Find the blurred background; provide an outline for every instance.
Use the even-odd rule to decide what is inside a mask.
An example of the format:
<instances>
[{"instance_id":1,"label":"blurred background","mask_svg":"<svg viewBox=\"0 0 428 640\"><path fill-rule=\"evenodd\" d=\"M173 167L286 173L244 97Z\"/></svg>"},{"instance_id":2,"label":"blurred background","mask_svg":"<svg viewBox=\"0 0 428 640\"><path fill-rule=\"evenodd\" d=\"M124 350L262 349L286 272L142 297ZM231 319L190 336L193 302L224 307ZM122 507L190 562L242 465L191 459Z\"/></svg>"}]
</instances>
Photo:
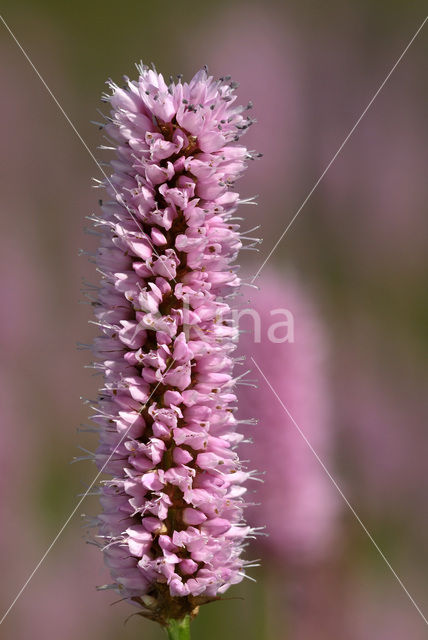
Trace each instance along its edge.
<instances>
[{"instance_id":1,"label":"blurred background","mask_svg":"<svg viewBox=\"0 0 428 640\"><path fill-rule=\"evenodd\" d=\"M427 613L427 386L428 308L426 301L428 226L426 220L427 184L427 81L423 69L427 40L426 26L258 278L259 290L244 288L243 304L260 310L263 318L261 343L254 344L249 322L239 352L253 356L419 605ZM162 3L110 2L2 1L2 15L97 158L109 159L95 148L105 140L89 120L99 120L100 96L108 76L119 82L122 74L135 75L134 61L154 62L165 75L183 73L188 78L205 63L215 76L230 75L240 83L239 96L244 105L251 98L258 122L243 140L265 156L251 163L239 189L245 198L258 193L259 207L241 207L245 230L261 223L261 252L242 255L243 274L250 280L423 20L427 8L420 1L276 2L272 0ZM90 411L78 398L94 398L100 381L85 368L91 353L77 349L75 344L92 342L91 307L81 303L82 280L97 281L93 265L77 254L96 249L96 237L84 233L85 217L96 209L99 192L91 188L91 177L100 178L98 169L5 28L1 26L1 263L2 274L0 396L2 400L0 466L1 615L6 610L97 472L90 463L68 464L82 446L94 450L94 438L75 430ZM224 601L204 607L193 626L193 638L304 640L426 638L426 626L265 382L253 371L258 388L241 387L241 415L260 419L242 456L265 473L265 483L258 485L247 517L266 532L246 554L261 559L261 567L250 570L253 578L228 592ZM85 544L81 515L98 511L97 497L86 498L4 622L2 638L76 639L162 639L163 630L136 617L123 624L132 609L111 592L97 592L94 587L109 581L97 549ZM272 345L266 337L269 309L288 308L295 318L295 341Z\"/></svg>"}]
</instances>

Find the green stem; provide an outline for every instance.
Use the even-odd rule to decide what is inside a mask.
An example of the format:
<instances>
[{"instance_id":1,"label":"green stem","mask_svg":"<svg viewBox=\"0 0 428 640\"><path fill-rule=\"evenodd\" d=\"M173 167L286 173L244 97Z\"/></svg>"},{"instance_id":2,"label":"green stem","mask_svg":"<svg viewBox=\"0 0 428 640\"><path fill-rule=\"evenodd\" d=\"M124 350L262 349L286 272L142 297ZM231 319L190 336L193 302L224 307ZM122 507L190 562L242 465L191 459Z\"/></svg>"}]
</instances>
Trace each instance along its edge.
<instances>
[{"instance_id":1,"label":"green stem","mask_svg":"<svg viewBox=\"0 0 428 640\"><path fill-rule=\"evenodd\" d=\"M182 620L170 619L167 628L168 636L169 640L190 640L190 616L185 616Z\"/></svg>"}]
</instances>

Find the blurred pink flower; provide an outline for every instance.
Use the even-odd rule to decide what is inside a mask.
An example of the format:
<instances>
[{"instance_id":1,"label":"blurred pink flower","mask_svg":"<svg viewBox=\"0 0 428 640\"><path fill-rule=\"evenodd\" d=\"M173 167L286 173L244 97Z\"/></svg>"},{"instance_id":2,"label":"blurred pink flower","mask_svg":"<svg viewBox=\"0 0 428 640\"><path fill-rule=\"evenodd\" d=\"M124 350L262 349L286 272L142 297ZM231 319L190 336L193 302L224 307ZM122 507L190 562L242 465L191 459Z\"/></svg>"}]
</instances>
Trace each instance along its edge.
<instances>
[{"instance_id":1,"label":"blurred pink flower","mask_svg":"<svg viewBox=\"0 0 428 640\"><path fill-rule=\"evenodd\" d=\"M419 371L413 359L407 360L398 342L393 346L388 344L388 350L395 355L385 362L383 338L377 331L370 331L362 321L354 317L355 326L348 334L354 342L353 348L346 346L336 359L337 423L343 427L344 446L342 455L355 492L358 497L377 519L386 518L405 523L406 531L421 535L421 523L426 524L425 510L421 506L426 502L426 428L428 413L428 402L426 396L426 375Z\"/></svg>"},{"instance_id":2,"label":"blurred pink flower","mask_svg":"<svg viewBox=\"0 0 428 640\"><path fill-rule=\"evenodd\" d=\"M0 591L3 614L27 579L61 525L61 520L50 528L45 501L51 498L41 495L44 480L51 472L51 450L55 449L58 460L71 458L70 440L76 445L75 427L87 413L78 400L82 365L88 358L76 350L76 338L86 326L87 310L76 304L79 297L76 270L81 276L84 265L77 255L81 222L73 213L90 209L88 201L96 199L77 190L70 192L71 176L74 184L78 171L87 176L85 157L74 134L57 112L57 108L16 47L16 61L12 61L14 43L5 41L0 53L12 63L1 66L0 77L6 90L1 105L2 122L7 123L2 132L2 179L3 227L0 256L0 267L7 276L3 279L0 342L2 357L0 372L1 437L0 460L0 533L2 581ZM52 552L31 581L2 625L4 636L18 640L34 636L46 639L88 637L88 618L95 615L100 637L106 637L109 615L99 594L91 587L83 592L82 574L96 571L97 560L89 548L76 552L71 541L81 536L81 522L76 517L56 546L61 553ZM56 58L44 59L43 47L32 50L46 77L55 80L55 89L67 105L67 88ZM44 24L37 24L37 39L48 42ZM63 502L71 508L78 500L64 491ZM77 475L77 468L66 465L64 475ZM32 119L26 118L31 102ZM82 486L86 486L86 478L82 477Z\"/></svg>"},{"instance_id":3,"label":"blurred pink flower","mask_svg":"<svg viewBox=\"0 0 428 640\"><path fill-rule=\"evenodd\" d=\"M326 176L324 191L329 206L324 209L323 217L330 231L346 244L355 260L361 263L361 255L366 256L363 265L359 268L372 270L374 262L378 267L397 268L402 271L403 267L419 268L423 266L428 245L425 208L426 192L425 168L428 160L428 153L420 132L422 116L415 111L411 99L406 100L400 95L395 95L388 103L387 113L384 108L374 112L362 128L345 155ZM327 164L329 151L327 151L322 163ZM334 149L334 143L331 139L330 154ZM346 210L346 225L342 216ZM332 126L327 124L326 131Z\"/></svg>"},{"instance_id":4,"label":"blurred pink flower","mask_svg":"<svg viewBox=\"0 0 428 640\"><path fill-rule=\"evenodd\" d=\"M254 526L266 526L267 537L262 539L265 550L280 558L296 560L320 558L329 548L336 537L338 510L336 490L301 436L251 362L253 357L299 426L327 466L331 468L331 450L333 434L331 429L326 364L326 338L312 303L297 281L289 275L285 276L265 271L258 281L260 291L252 295L247 307L257 312L261 319L261 342L254 341L253 319L248 315L242 315L239 328L250 331L241 335L241 348L258 383L257 391L244 385L239 394L240 418L256 417L260 422L253 429L254 444L242 446L241 456L251 458L253 466L266 473L263 484L257 484L253 501L262 505L248 509L248 520ZM289 310L294 321L288 325L295 330L274 329L273 325L284 320L278 309ZM274 344L270 339L273 334L278 339L287 337L291 340Z\"/></svg>"},{"instance_id":5,"label":"blurred pink flower","mask_svg":"<svg viewBox=\"0 0 428 640\"><path fill-rule=\"evenodd\" d=\"M239 79L239 90L242 101L252 100L257 118L257 126L250 129L246 137L247 146L264 154L263 163L250 163L246 176L240 181L243 194L259 194L259 199L263 204L263 229L261 235L268 244L282 223L275 218L289 207L293 208L300 197L299 178L302 168L302 141L305 135L303 93L300 86L300 66L299 43L292 26L277 23L277 15L266 6L260 7L246 4L244 12L241 6L232 5L219 15L220 25L216 25L207 33L202 33L197 45L200 56L205 56L211 71L220 74L227 69L234 79ZM245 213L246 223L250 226L260 223L260 212L254 207L248 207ZM218 35L221 29L221 47L218 46Z\"/></svg>"},{"instance_id":6,"label":"blurred pink flower","mask_svg":"<svg viewBox=\"0 0 428 640\"><path fill-rule=\"evenodd\" d=\"M349 265L354 260L360 271L366 268L372 276L373 267L402 270L404 266L415 268L424 264L428 241L426 230L426 170L428 151L422 132L425 122L425 102L421 97L420 69L422 65L416 49L414 62L404 71L398 68L325 176L315 196L318 200L316 215L325 234L324 242L343 244ZM326 34L321 31L315 34L309 50L309 61L316 58L316 64L310 64L304 69L306 94L306 123L309 136L304 141L306 155L311 161L312 185L325 169L385 76L388 68L401 45L388 36L379 48L376 58L365 56L367 33L361 22L362 15L354 11L346 27L337 31L326 44Z\"/></svg>"}]
</instances>

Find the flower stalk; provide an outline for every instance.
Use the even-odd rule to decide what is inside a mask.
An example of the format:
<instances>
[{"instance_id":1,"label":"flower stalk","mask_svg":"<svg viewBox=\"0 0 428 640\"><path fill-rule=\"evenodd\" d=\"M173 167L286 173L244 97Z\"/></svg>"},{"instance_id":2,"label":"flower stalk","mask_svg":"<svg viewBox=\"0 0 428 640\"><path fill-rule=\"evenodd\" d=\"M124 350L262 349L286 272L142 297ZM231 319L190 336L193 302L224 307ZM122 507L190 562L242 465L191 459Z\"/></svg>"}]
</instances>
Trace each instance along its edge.
<instances>
[{"instance_id":1,"label":"flower stalk","mask_svg":"<svg viewBox=\"0 0 428 640\"><path fill-rule=\"evenodd\" d=\"M169 640L190 640L190 616L186 616L181 620L177 620L173 619L168 622L167 628L168 636Z\"/></svg>"}]
</instances>

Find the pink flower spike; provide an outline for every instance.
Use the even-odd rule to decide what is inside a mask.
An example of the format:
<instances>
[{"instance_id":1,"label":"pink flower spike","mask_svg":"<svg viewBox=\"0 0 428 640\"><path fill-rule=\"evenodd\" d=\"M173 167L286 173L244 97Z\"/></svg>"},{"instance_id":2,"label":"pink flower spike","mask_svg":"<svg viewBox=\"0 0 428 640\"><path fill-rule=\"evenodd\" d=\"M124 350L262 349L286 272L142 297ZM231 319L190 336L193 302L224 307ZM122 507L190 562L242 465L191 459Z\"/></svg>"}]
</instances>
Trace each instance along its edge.
<instances>
[{"instance_id":1,"label":"pink flower spike","mask_svg":"<svg viewBox=\"0 0 428 640\"><path fill-rule=\"evenodd\" d=\"M138 606L140 614L165 626L171 618L179 620L195 615L199 605L214 600L245 576L245 564L241 556L244 539L255 531L243 523L244 489L241 485L249 476L235 450L242 437L236 433L234 355L239 334L229 304L240 284L235 261L242 244L235 213L240 199L233 186L245 169L247 160L257 157L237 142L252 122L245 108L234 105L236 84L228 78L213 79L204 68L189 82L166 83L161 75L141 64L137 81L126 78L124 89L109 81L111 113L103 130L116 146L110 177L105 179L106 201L100 201L101 214L92 218L102 238L95 262L103 276L94 308L103 335L95 339L93 351L99 361L93 366L105 374L94 419L100 432L100 444L94 458L100 470L112 476L100 488L103 513L97 518L102 549L113 579L112 589Z\"/></svg>"}]
</instances>

